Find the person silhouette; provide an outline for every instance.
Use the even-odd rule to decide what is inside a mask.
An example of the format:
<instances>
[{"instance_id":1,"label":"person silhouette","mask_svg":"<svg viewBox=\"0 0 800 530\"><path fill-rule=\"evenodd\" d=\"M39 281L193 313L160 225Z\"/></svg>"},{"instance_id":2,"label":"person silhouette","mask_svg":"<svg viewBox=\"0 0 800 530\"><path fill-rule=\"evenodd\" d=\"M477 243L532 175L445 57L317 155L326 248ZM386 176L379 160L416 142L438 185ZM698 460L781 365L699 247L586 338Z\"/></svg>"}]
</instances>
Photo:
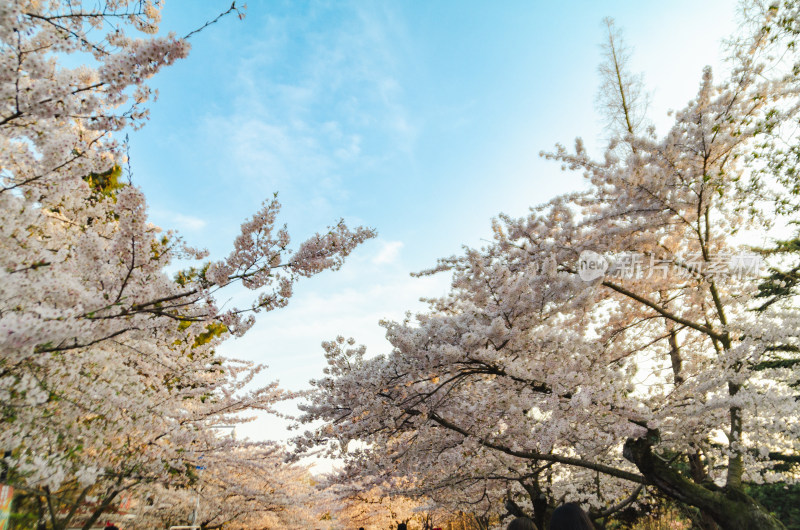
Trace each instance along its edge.
<instances>
[{"instance_id":1,"label":"person silhouette","mask_svg":"<svg viewBox=\"0 0 800 530\"><path fill-rule=\"evenodd\" d=\"M584 510L574 503L568 503L559 507L553 512L550 522L550 530L595 530L595 527Z\"/></svg>"},{"instance_id":2,"label":"person silhouette","mask_svg":"<svg viewBox=\"0 0 800 530\"><path fill-rule=\"evenodd\" d=\"M530 518L524 517L517 517L508 524L507 530L538 530L537 526Z\"/></svg>"}]
</instances>

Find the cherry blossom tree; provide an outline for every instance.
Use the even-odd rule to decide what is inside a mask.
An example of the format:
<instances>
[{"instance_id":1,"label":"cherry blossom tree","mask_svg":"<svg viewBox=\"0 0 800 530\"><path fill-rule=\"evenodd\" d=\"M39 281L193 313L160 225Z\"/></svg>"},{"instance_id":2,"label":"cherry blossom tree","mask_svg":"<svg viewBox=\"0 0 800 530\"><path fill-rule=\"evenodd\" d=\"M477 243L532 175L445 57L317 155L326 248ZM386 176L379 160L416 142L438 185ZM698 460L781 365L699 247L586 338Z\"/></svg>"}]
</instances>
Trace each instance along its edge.
<instances>
[{"instance_id":1,"label":"cherry blossom tree","mask_svg":"<svg viewBox=\"0 0 800 530\"><path fill-rule=\"evenodd\" d=\"M191 515L196 512L196 523L206 529L224 528L307 528L313 526L314 515L313 504L316 492L313 478L305 467L284 464L285 451L281 446L270 444L261 446L251 443L239 443L223 457L203 462L203 468L192 486L184 489L168 489L162 486L147 487L137 494L137 504L131 512L136 515L132 522L134 528L148 529L190 524L192 520Z\"/></svg>"},{"instance_id":2,"label":"cherry blossom tree","mask_svg":"<svg viewBox=\"0 0 800 530\"><path fill-rule=\"evenodd\" d=\"M146 103L154 94L145 81L189 52L188 40L174 35L157 36L161 2L148 0L112 0L84 5L68 0L14 0L0 4L0 320L0 398L3 427L0 438L4 469L18 490L42 499L52 528L65 528L80 514L87 529L124 494L148 484L185 488L195 483L198 462L233 458L231 442L218 437L210 426L244 422L253 410L273 411L274 402L293 396L272 384L259 388L252 383L263 367L219 356L215 351L226 338L243 335L254 323L254 314L286 306L298 279L341 267L346 256L375 232L361 227L351 230L342 221L294 247L286 227L278 225L279 202L274 197L244 223L228 258L199 263L172 278L166 269L177 260L204 260L208 252L187 247L176 233L149 224L144 194L121 175L127 160L119 136L127 127L142 127L147 117ZM216 301L222 290L240 286L253 291L253 300L246 307L221 309ZM234 3L226 13L244 15Z\"/></svg>"},{"instance_id":3,"label":"cherry blossom tree","mask_svg":"<svg viewBox=\"0 0 800 530\"><path fill-rule=\"evenodd\" d=\"M674 115L675 122L662 138L638 119L624 75L612 81L606 98L612 117L611 139L603 157L592 157L579 139L572 151L562 146L544 156L586 176L587 190L557 197L519 219L503 215L493 223L494 239L484 247L442 260L424 275L450 271L453 283L449 295L429 301L429 311L400 322L383 322L392 351L369 359L354 342L341 339L325 344L329 367L325 377L316 381L302 421L325 423L297 440L299 453L320 446L354 464L419 478L431 462L439 469L485 469L491 459L513 461L512 468L548 465L553 480L542 488L557 499L582 501L598 511L628 502L645 486L698 510L704 528L783 528L782 524L745 492L748 483L797 481L800 429L797 299L788 295L765 308L753 256L739 234L764 233L785 222L782 212L797 212L796 176L779 163L796 143L798 88L793 52L800 3L786 2L776 5L749 4L750 25L730 45L730 73L715 81L709 67L704 71L697 96ZM607 73L618 72L622 55L609 53Z\"/></svg>"},{"instance_id":4,"label":"cherry blossom tree","mask_svg":"<svg viewBox=\"0 0 800 530\"><path fill-rule=\"evenodd\" d=\"M339 479L351 488L376 488L397 495L428 498L433 506L451 512L463 511L483 515L502 515L508 511L519 510L543 523L554 507L566 500L588 502L597 518L608 516L636 501L642 492L641 484L629 485L628 472L619 477L603 475L600 470L614 470L609 463L626 466L621 454L612 459L598 457L592 470L560 466L551 458L521 458L489 446L454 429L444 429L435 423L418 426L409 424L406 416L394 411L385 395L388 387L411 393L413 386L402 380L387 382L381 371L399 369L397 363L386 369L384 357L364 359L365 349L341 338L324 345L329 364L326 378L311 382L318 390L316 404L300 406L307 411L306 421L333 417L337 419L315 432L308 432L296 441L301 454L327 442L326 453L331 456L345 456L345 471ZM515 425L521 432L512 431L506 419L511 414L522 414L522 403L531 398L513 387L503 395L489 384L479 387L473 384L448 388L448 415L486 422L506 436L524 439L527 425ZM353 439L340 434L341 421L351 416L353 403L359 403L357 426L346 425L359 433L365 431L372 434L367 438L359 437L354 440L369 443L349 444ZM426 367L428 391L441 383L441 367ZM487 399L486 411L478 412L473 391ZM378 396L381 408L368 397L372 391ZM396 423L380 428L387 421Z\"/></svg>"},{"instance_id":5,"label":"cherry blossom tree","mask_svg":"<svg viewBox=\"0 0 800 530\"><path fill-rule=\"evenodd\" d=\"M387 484L372 484L357 477L347 477L338 472L324 478L320 485L322 498L327 499L319 511L324 511L319 519L329 522L329 527L342 530L361 527L370 528L393 528L401 522L425 529L432 528L431 522L435 520L440 522L446 519L447 514L430 503L430 499L409 497L397 493L395 487L391 487Z\"/></svg>"}]
</instances>

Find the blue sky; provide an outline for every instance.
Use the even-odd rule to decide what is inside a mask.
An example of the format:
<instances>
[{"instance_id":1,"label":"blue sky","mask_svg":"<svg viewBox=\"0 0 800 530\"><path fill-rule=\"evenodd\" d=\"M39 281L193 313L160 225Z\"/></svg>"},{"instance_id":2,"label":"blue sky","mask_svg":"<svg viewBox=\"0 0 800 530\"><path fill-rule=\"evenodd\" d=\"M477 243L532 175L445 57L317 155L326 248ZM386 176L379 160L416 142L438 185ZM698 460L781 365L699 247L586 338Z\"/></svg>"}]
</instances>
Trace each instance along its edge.
<instances>
[{"instance_id":1,"label":"blue sky","mask_svg":"<svg viewBox=\"0 0 800 530\"><path fill-rule=\"evenodd\" d=\"M381 236L357 251L340 272L323 274L299 285L289 308L263 316L249 335L226 345L226 354L271 365L265 379L279 379L287 388L301 389L325 364L319 343L339 335L353 336L375 353L388 349L378 319L401 319L405 311L422 309L417 298L445 293L447 278L411 279L408 274L490 236L490 219L501 212L521 217L532 206L582 186L581 178L539 158L539 152L581 136L596 153L604 137L595 104L604 16L614 17L634 52L632 68L643 73L651 95L650 117L662 132L669 123L668 110L681 108L696 93L703 65L720 65L720 40L734 29L735 1L650 2L437 1L273 2L250 0L244 21L229 16L191 38L191 56L158 75L152 84L161 92L146 128L130 134L134 182L146 191L154 223L179 230L190 244L209 248L215 257L227 255L240 223L277 190L284 207L283 216L296 242L344 217L349 223L375 226ZM225 1L169 0L164 8L162 28L184 35L231 5ZM286 435L276 422L261 420L242 430L250 437L280 438Z\"/></svg>"}]
</instances>

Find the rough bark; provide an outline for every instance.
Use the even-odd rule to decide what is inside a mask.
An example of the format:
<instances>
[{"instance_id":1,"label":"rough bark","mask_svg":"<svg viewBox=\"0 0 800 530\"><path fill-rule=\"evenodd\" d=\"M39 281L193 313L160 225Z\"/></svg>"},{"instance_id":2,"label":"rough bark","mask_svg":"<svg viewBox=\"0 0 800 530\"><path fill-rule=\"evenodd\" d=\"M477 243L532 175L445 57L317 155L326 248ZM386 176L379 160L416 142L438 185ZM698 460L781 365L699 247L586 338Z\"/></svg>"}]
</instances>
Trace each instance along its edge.
<instances>
[{"instance_id":1,"label":"rough bark","mask_svg":"<svg viewBox=\"0 0 800 530\"><path fill-rule=\"evenodd\" d=\"M710 483L698 484L680 474L654 452L653 447L658 440L658 432L650 430L645 437L627 440L624 447L624 456L636 466L649 482L665 494L680 502L693 506L710 515L722 530L760 529L767 530L786 530L785 526L756 501L738 489L720 488Z\"/></svg>"}]
</instances>

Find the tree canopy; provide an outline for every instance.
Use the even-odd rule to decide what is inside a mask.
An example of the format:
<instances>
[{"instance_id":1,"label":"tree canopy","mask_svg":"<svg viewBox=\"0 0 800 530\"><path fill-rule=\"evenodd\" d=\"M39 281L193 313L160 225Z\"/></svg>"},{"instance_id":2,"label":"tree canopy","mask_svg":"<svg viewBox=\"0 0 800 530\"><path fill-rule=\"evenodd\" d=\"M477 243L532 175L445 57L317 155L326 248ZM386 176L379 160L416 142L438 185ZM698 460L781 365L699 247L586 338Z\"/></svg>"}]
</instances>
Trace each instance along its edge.
<instances>
[{"instance_id":1,"label":"tree canopy","mask_svg":"<svg viewBox=\"0 0 800 530\"><path fill-rule=\"evenodd\" d=\"M17 0L0 6L0 265L0 416L0 447L7 479L18 491L37 500L54 530L77 524L87 529L123 495L144 487L189 488L199 483L197 468L212 468L210 475L225 482L231 518L240 518L234 498L247 498L248 512L260 512L249 493L271 481L277 490L281 474L248 475L242 469L249 460L282 467L282 452L270 442L250 443L219 436L214 426L239 424L255 411L273 412L274 403L292 395L273 384L261 387L251 384L263 366L221 357L215 350L223 340L246 333L255 320L252 314L285 306L298 279L341 266L346 255L375 232L362 226L351 231L342 221L293 247L287 228L277 225L280 204L274 197L244 223L228 258L203 262L209 253L186 246L175 232L164 231L148 222L146 201L141 191L121 174L128 158L118 134L126 128L143 126L152 92L146 80L189 53L189 41L174 35L157 36L161 3L148 1L112 1L80 5L68 0L47 2ZM246 308L219 308L216 296L237 284L254 292ZM200 264L173 277L167 270L178 260L197 260ZM263 510L287 509L292 503L271 499ZM70 68L76 57L88 58L84 64ZM227 13L241 12L234 3Z\"/></svg>"},{"instance_id":2,"label":"tree canopy","mask_svg":"<svg viewBox=\"0 0 800 530\"><path fill-rule=\"evenodd\" d=\"M610 507L623 507L635 501L644 488L699 510L702 525L726 528L783 528L783 524L746 492L748 483L792 483L797 479L800 426L797 388L800 377L797 300L776 257L794 253L791 245L779 243L773 252L750 248L742 234L763 233L792 222L798 205L794 152L798 114L798 87L795 48L799 4L789 1L778 5L749 4L742 32L729 43L729 71L715 79L709 67L703 73L696 97L674 115L674 124L660 137L643 119L640 79L628 72L618 34L610 22L600 101L609 119L607 150L599 157L592 156L579 138L572 150L560 145L543 156L585 176L587 189L550 200L519 219L501 214L493 223L494 239L486 245L443 260L423 274L452 273L450 293L429 301L430 310L400 322L383 322L392 350L373 357L343 337L325 344L329 367L324 378L312 381L314 390L301 421L324 421L323 426L298 438L300 452L319 446L344 459L353 474L410 477L416 492L461 499L462 504L497 503L509 489L528 490L533 511L538 497L554 503L570 500L588 503L597 519ZM767 285L761 276L771 266L775 272Z\"/></svg>"}]
</instances>

